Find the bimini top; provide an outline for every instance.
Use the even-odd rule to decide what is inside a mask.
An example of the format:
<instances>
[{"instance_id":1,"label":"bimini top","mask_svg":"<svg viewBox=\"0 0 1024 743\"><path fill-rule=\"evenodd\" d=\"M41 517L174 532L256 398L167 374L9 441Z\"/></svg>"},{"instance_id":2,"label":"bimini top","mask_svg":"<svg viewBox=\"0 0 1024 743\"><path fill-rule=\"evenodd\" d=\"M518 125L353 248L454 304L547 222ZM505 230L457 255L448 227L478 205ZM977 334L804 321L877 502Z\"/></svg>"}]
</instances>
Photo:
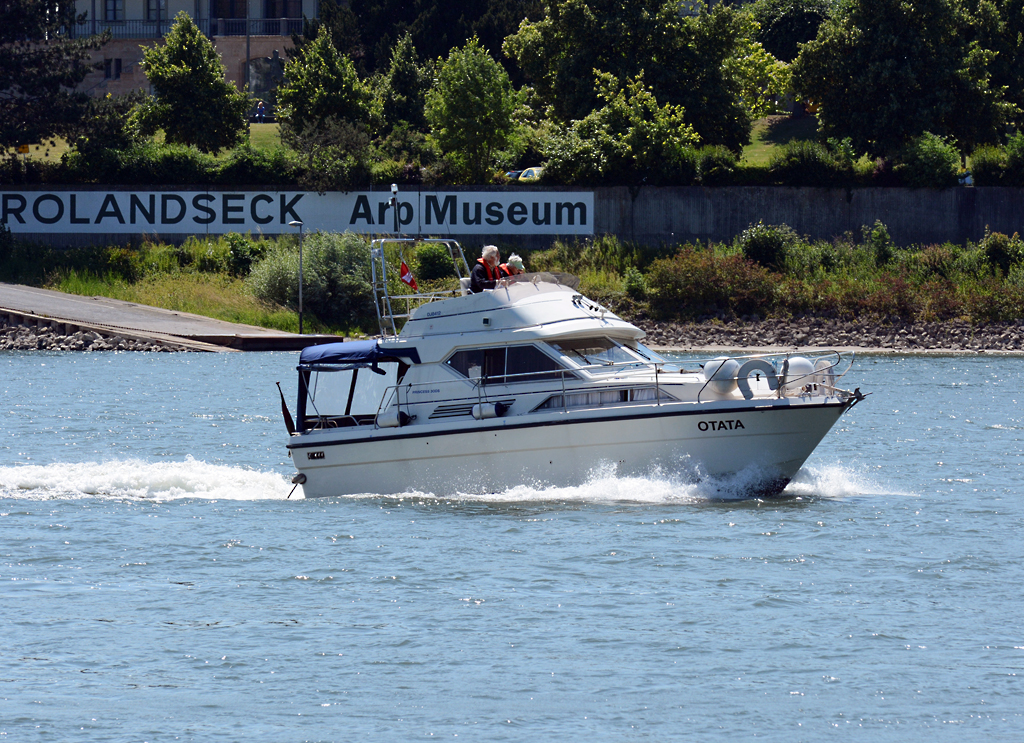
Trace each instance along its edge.
<instances>
[{"instance_id":1,"label":"bimini top","mask_svg":"<svg viewBox=\"0 0 1024 743\"><path fill-rule=\"evenodd\" d=\"M393 349L381 347L378 340L367 340L325 344L307 347L302 350L300 356L299 369L307 369L327 365L370 364L382 361L393 361L399 357L405 357L415 364L421 363L418 352L414 347Z\"/></svg>"}]
</instances>

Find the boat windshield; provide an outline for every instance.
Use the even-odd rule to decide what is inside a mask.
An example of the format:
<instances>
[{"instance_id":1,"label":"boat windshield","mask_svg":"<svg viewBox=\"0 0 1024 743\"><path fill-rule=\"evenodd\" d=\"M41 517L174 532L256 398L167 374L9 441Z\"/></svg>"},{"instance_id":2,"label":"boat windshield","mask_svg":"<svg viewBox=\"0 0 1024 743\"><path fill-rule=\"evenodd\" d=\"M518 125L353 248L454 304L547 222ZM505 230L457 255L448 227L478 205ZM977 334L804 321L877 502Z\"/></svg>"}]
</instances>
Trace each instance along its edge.
<instances>
[{"instance_id":1,"label":"boat windshield","mask_svg":"<svg viewBox=\"0 0 1024 743\"><path fill-rule=\"evenodd\" d=\"M384 374L374 373L370 367L355 368L336 371L321 370L312 373L308 388L307 409L309 414L323 417L375 415L387 388L396 384L399 364L383 362L377 366Z\"/></svg>"},{"instance_id":2,"label":"boat windshield","mask_svg":"<svg viewBox=\"0 0 1024 743\"><path fill-rule=\"evenodd\" d=\"M647 359L625 347L618 344L606 337L549 341L550 346L581 366L608 366L639 363L645 363Z\"/></svg>"}]
</instances>

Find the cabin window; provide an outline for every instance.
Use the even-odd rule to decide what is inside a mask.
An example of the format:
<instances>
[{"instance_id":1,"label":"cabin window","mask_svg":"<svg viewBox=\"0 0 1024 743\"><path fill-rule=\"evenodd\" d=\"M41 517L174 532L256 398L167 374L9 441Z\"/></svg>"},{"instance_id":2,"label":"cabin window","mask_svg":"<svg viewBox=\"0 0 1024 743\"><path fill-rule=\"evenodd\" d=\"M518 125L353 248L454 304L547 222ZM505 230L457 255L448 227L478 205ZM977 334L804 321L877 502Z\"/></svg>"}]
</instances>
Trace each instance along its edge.
<instances>
[{"instance_id":1,"label":"cabin window","mask_svg":"<svg viewBox=\"0 0 1024 743\"><path fill-rule=\"evenodd\" d=\"M592 366L637 363L641 360L625 348L607 338L588 338L582 339L561 340L549 342L550 346L561 353L582 366Z\"/></svg>"},{"instance_id":2,"label":"cabin window","mask_svg":"<svg viewBox=\"0 0 1024 743\"><path fill-rule=\"evenodd\" d=\"M601 407L632 402L677 401L674 397L666 392L652 387L642 387L629 389L576 392L551 396L533 410L537 411L568 408L584 408Z\"/></svg>"},{"instance_id":3,"label":"cabin window","mask_svg":"<svg viewBox=\"0 0 1024 743\"><path fill-rule=\"evenodd\" d=\"M468 349L454 353L446 362L448 366L463 376L473 380L481 380L483 384L500 384L557 379L564 373L560 364L533 345L478 349Z\"/></svg>"}]
</instances>

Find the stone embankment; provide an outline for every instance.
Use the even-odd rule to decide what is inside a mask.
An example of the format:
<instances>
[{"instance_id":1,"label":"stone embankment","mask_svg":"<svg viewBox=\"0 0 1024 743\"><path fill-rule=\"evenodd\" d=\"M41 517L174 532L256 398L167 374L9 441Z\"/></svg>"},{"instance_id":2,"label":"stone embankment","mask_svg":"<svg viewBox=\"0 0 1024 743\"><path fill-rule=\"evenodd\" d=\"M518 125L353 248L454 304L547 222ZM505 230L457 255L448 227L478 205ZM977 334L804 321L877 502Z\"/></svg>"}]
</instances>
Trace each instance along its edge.
<instances>
[{"instance_id":1,"label":"stone embankment","mask_svg":"<svg viewBox=\"0 0 1024 743\"><path fill-rule=\"evenodd\" d=\"M659 323L648 321L637 322L648 334L645 343L652 346L697 349L718 346L732 348L785 347L848 347L898 352L947 351L980 352L991 351L1024 352L1024 321L976 326L966 322L952 321L937 323L897 323L889 324L809 318L792 320L767 320L747 322Z\"/></svg>"},{"instance_id":2,"label":"stone embankment","mask_svg":"<svg viewBox=\"0 0 1024 743\"><path fill-rule=\"evenodd\" d=\"M40 327L34 324L25 325L5 323L0 326L0 350L45 350L68 351L142 351L163 352L191 350L183 346L128 338L113 334L106 335L95 331L80 330L70 334L62 334L59 327Z\"/></svg>"}]
</instances>

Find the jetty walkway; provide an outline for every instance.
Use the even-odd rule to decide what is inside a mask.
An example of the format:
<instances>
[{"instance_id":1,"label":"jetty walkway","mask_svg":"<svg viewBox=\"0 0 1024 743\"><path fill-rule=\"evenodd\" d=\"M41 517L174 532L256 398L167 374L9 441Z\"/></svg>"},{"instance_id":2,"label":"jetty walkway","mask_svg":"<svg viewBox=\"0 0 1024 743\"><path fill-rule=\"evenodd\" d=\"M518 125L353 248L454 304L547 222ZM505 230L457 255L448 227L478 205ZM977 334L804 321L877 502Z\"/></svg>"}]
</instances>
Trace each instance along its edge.
<instances>
[{"instance_id":1,"label":"jetty walkway","mask_svg":"<svg viewBox=\"0 0 1024 743\"><path fill-rule=\"evenodd\" d=\"M114 335L133 340L169 345L175 345L198 351L292 351L327 342L341 341L340 337L325 335L300 335L253 326L222 321L189 313L172 311L98 296L86 297L26 286L0 283L0 322L6 319L9 324L34 325L38 328L57 327L65 336L80 331L96 332L106 336Z\"/></svg>"}]
</instances>

